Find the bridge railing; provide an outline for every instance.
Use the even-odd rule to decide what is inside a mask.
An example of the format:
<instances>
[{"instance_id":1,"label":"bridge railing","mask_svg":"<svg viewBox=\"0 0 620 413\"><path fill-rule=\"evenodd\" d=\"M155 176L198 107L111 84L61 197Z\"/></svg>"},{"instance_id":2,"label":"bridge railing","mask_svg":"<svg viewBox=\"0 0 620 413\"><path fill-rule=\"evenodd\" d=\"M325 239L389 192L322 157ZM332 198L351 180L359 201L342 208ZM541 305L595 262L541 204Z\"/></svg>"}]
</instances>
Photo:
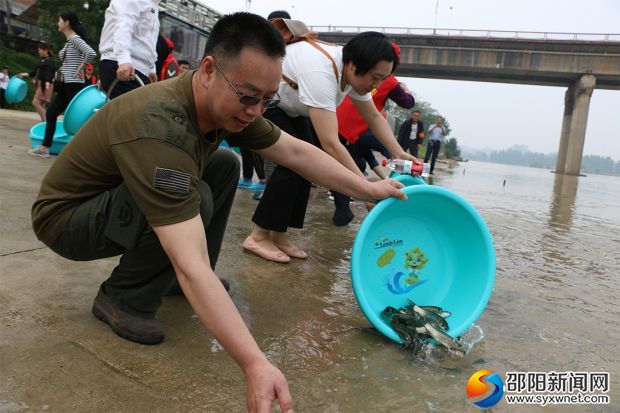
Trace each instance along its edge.
<instances>
[{"instance_id":1,"label":"bridge railing","mask_svg":"<svg viewBox=\"0 0 620 413\"><path fill-rule=\"evenodd\" d=\"M519 31L493 30L459 29L435 28L376 27L374 26L342 26L329 25L325 26L310 26L310 29L317 32L350 33L358 33L368 31L376 31L387 34L404 35L443 36L466 38L469 37L475 38L500 39L514 39L536 41L569 41L592 42L620 42L620 33L576 33L554 32Z\"/></svg>"}]
</instances>

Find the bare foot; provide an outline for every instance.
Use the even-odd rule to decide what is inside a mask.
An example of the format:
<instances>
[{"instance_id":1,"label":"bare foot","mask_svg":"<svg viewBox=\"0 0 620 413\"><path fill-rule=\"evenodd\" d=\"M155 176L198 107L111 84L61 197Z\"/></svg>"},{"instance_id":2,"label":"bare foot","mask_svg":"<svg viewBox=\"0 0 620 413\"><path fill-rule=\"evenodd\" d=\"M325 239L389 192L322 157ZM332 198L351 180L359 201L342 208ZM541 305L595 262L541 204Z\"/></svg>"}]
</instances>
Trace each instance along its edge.
<instances>
[{"instance_id":1,"label":"bare foot","mask_svg":"<svg viewBox=\"0 0 620 413\"><path fill-rule=\"evenodd\" d=\"M307 259L308 256L306 252L302 250L290 242L286 233L280 232L271 231L270 237L276 247L283 251L290 257L302 259Z\"/></svg>"},{"instance_id":2,"label":"bare foot","mask_svg":"<svg viewBox=\"0 0 620 413\"><path fill-rule=\"evenodd\" d=\"M286 263L290 262L291 258L274 244L270 239L255 240L251 234L243 241L243 247L247 250L267 260L268 260L280 263Z\"/></svg>"}]
</instances>

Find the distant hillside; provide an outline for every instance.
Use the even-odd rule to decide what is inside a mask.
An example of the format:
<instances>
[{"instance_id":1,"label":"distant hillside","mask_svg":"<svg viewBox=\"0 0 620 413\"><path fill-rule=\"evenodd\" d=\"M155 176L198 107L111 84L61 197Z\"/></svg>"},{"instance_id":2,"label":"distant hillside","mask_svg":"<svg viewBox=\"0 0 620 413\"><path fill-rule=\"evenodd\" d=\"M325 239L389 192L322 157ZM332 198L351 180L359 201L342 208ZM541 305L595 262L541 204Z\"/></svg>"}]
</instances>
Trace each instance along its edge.
<instances>
[{"instance_id":1,"label":"distant hillside","mask_svg":"<svg viewBox=\"0 0 620 413\"><path fill-rule=\"evenodd\" d=\"M557 157L557 153L553 153L545 154L536 152L532 152L525 146L519 144L504 150L490 150L488 149L480 150L468 147L460 147L462 156L464 158L485 162L490 162L504 164L518 165L548 169L555 169ZM605 157L597 155L584 155L582 162L581 171L584 173L590 173L620 176L620 161L615 161L610 157Z\"/></svg>"}]
</instances>

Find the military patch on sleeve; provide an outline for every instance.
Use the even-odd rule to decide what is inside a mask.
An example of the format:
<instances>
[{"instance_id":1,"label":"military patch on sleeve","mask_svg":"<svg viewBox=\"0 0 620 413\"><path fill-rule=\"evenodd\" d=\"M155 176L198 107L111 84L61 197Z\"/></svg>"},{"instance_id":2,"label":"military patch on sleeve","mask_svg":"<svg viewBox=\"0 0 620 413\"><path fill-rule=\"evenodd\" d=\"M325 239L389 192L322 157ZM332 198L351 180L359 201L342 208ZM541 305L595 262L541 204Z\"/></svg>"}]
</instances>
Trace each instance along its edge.
<instances>
[{"instance_id":1,"label":"military patch on sleeve","mask_svg":"<svg viewBox=\"0 0 620 413\"><path fill-rule=\"evenodd\" d=\"M156 167L153 183L154 188L166 191L182 193L188 193L189 191L191 177L190 174L183 172L165 168Z\"/></svg>"}]
</instances>

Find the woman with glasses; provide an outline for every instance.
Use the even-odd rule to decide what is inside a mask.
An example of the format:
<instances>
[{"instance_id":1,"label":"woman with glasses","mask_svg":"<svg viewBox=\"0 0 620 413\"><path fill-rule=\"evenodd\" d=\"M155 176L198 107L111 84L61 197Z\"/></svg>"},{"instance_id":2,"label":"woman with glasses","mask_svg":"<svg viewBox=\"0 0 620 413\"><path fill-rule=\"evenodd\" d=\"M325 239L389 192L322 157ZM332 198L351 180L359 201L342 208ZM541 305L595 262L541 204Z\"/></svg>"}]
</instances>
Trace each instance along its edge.
<instances>
[{"instance_id":1,"label":"woman with glasses","mask_svg":"<svg viewBox=\"0 0 620 413\"><path fill-rule=\"evenodd\" d=\"M366 32L355 36L344 47L322 43L318 45L303 41L287 45L283 66L283 77L278 91L281 101L278 107L268 109L263 116L294 137L320 147L344 166L363 177L362 173L345 147L339 140L336 108L348 94L353 99L355 106L371 129L386 148L396 157L418 161L414 157L404 152L395 139L391 129L373 104L370 92L379 86L383 80L390 76L396 67L396 57L391 43L382 33ZM268 182L252 219L255 224L250 234L243 242L244 248L268 260L283 263L290 262L291 258L306 259L308 254L288 240L287 228L303 228L304 220L311 187L310 182L286 167L278 164Z\"/></svg>"}]
</instances>

